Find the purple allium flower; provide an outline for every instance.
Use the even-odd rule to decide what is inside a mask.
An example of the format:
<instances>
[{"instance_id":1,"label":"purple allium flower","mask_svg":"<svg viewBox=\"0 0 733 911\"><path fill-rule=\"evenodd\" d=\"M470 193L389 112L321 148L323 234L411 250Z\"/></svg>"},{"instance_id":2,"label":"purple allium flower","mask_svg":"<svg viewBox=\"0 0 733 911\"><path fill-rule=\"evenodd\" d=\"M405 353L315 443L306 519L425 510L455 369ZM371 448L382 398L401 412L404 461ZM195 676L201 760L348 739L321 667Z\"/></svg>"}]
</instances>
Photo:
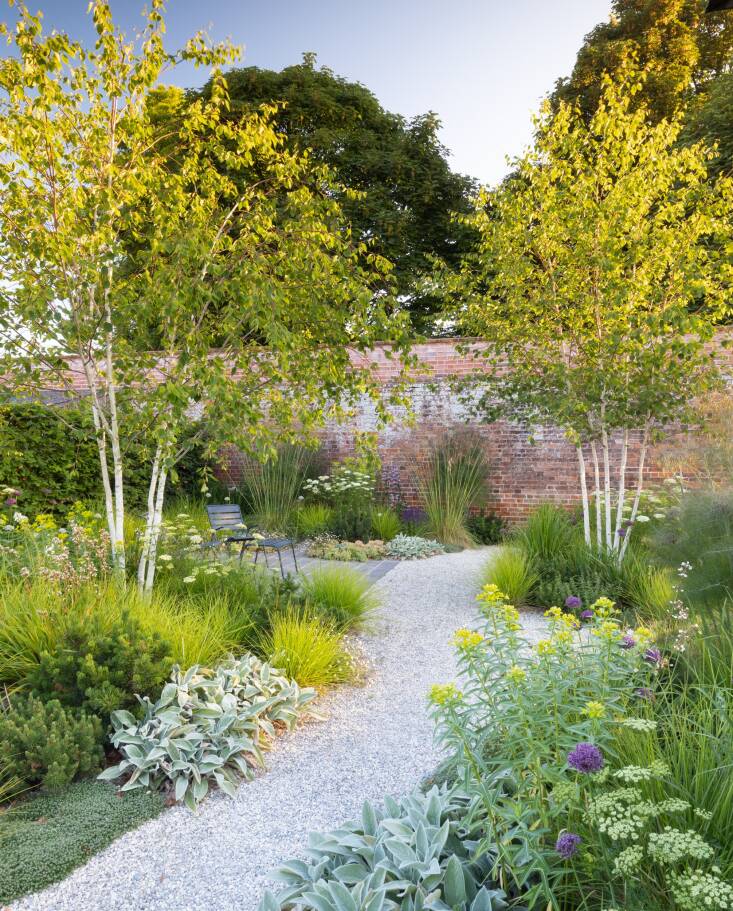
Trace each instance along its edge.
<instances>
[{"instance_id":1,"label":"purple allium flower","mask_svg":"<svg viewBox=\"0 0 733 911\"><path fill-rule=\"evenodd\" d=\"M621 529L618 529L617 533L619 537L623 538L627 535L627 530L623 528L619 528Z\"/></svg>"},{"instance_id":2,"label":"purple allium flower","mask_svg":"<svg viewBox=\"0 0 733 911\"><path fill-rule=\"evenodd\" d=\"M6 498L5 505L8 506L13 506L17 505L17 498L13 496Z\"/></svg>"},{"instance_id":3,"label":"purple allium flower","mask_svg":"<svg viewBox=\"0 0 733 911\"><path fill-rule=\"evenodd\" d=\"M604 765L603 755L597 746L588 742L581 742L568 754L567 761L569 766L577 771L585 773L592 773L600 771Z\"/></svg>"},{"instance_id":4,"label":"purple allium flower","mask_svg":"<svg viewBox=\"0 0 733 911\"><path fill-rule=\"evenodd\" d=\"M650 701L654 699L654 694L652 689L648 687L640 687L635 690L635 694L641 699L649 700Z\"/></svg>"},{"instance_id":5,"label":"purple allium flower","mask_svg":"<svg viewBox=\"0 0 733 911\"><path fill-rule=\"evenodd\" d=\"M571 595L565 599L565 606L570 609L576 609L582 606L582 602L579 597Z\"/></svg>"},{"instance_id":6,"label":"purple allium flower","mask_svg":"<svg viewBox=\"0 0 733 911\"><path fill-rule=\"evenodd\" d=\"M644 655L644 660L652 664L658 665L661 664L662 659L662 655L659 649L652 647L647 650Z\"/></svg>"},{"instance_id":7,"label":"purple allium flower","mask_svg":"<svg viewBox=\"0 0 733 911\"><path fill-rule=\"evenodd\" d=\"M567 860L573 857L577 852L582 841L580 836L571 832L564 832L558 838L556 842L555 849L562 858Z\"/></svg>"},{"instance_id":8,"label":"purple allium flower","mask_svg":"<svg viewBox=\"0 0 733 911\"><path fill-rule=\"evenodd\" d=\"M620 641L620 646L624 649L631 649L635 647L636 641L632 635L628 634L625 634Z\"/></svg>"},{"instance_id":9,"label":"purple allium flower","mask_svg":"<svg viewBox=\"0 0 733 911\"><path fill-rule=\"evenodd\" d=\"M585 621L593 620L594 615L593 611L589 609L583 610L580 615L580 618Z\"/></svg>"}]
</instances>

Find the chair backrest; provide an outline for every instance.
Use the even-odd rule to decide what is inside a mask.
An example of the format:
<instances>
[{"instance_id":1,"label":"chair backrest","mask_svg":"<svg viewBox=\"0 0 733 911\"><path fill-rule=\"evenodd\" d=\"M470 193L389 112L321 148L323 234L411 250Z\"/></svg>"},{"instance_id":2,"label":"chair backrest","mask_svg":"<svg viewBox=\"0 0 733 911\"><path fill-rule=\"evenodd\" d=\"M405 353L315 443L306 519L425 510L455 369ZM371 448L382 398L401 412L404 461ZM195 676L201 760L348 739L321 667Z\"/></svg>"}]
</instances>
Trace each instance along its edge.
<instances>
[{"instance_id":1,"label":"chair backrest","mask_svg":"<svg viewBox=\"0 0 733 911\"><path fill-rule=\"evenodd\" d=\"M240 506L236 504L222 504L220 505L207 505L206 510L211 527L215 530L226 529L233 529L245 527Z\"/></svg>"}]
</instances>

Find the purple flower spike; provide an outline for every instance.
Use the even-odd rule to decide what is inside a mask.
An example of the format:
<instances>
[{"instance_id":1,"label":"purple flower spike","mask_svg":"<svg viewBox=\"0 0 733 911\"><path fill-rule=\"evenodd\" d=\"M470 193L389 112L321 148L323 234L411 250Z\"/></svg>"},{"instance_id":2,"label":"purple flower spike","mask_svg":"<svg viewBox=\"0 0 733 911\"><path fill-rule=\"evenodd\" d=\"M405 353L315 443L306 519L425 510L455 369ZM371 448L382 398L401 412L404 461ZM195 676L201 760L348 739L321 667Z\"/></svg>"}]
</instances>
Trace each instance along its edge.
<instances>
[{"instance_id":1,"label":"purple flower spike","mask_svg":"<svg viewBox=\"0 0 733 911\"><path fill-rule=\"evenodd\" d=\"M659 649L655 648L648 648L644 655L644 660L652 664L660 665L662 660L662 655Z\"/></svg>"},{"instance_id":2,"label":"purple flower spike","mask_svg":"<svg viewBox=\"0 0 733 911\"><path fill-rule=\"evenodd\" d=\"M618 529L617 533L619 537L623 538L627 535L627 530L623 528L619 528L621 529Z\"/></svg>"},{"instance_id":3,"label":"purple flower spike","mask_svg":"<svg viewBox=\"0 0 733 911\"><path fill-rule=\"evenodd\" d=\"M635 647L636 641L632 635L628 634L625 634L620 641L620 646L624 649L631 649Z\"/></svg>"},{"instance_id":4,"label":"purple flower spike","mask_svg":"<svg viewBox=\"0 0 733 911\"><path fill-rule=\"evenodd\" d=\"M594 773L600 771L604 765L604 760L601 752L598 747L591 743L585 742L580 742L568 755L567 761L569 766L577 771L585 773Z\"/></svg>"},{"instance_id":5,"label":"purple flower spike","mask_svg":"<svg viewBox=\"0 0 733 911\"><path fill-rule=\"evenodd\" d=\"M576 609L582 606L582 602L579 597L571 595L565 599L565 606L569 609Z\"/></svg>"},{"instance_id":6,"label":"purple flower spike","mask_svg":"<svg viewBox=\"0 0 733 911\"><path fill-rule=\"evenodd\" d=\"M564 832L558 837L555 848L558 854L564 859L570 859L576 854L582 841L580 836L571 832Z\"/></svg>"},{"instance_id":7,"label":"purple flower spike","mask_svg":"<svg viewBox=\"0 0 733 911\"><path fill-rule=\"evenodd\" d=\"M580 615L580 618L585 621L589 621L593 619L594 615L593 611L589 609L583 610Z\"/></svg>"},{"instance_id":8,"label":"purple flower spike","mask_svg":"<svg viewBox=\"0 0 733 911\"><path fill-rule=\"evenodd\" d=\"M654 694L652 689L647 687L641 687L634 690L638 698L650 701L654 699Z\"/></svg>"}]
</instances>

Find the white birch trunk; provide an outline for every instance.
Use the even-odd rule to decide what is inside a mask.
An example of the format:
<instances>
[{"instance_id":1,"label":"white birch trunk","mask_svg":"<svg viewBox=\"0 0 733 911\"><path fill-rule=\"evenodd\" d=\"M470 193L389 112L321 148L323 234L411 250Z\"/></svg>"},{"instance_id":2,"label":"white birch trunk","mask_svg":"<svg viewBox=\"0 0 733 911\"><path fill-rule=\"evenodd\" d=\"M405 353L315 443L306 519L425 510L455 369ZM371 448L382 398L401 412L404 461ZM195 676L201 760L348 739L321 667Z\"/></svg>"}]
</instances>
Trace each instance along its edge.
<instances>
[{"instance_id":1,"label":"white birch trunk","mask_svg":"<svg viewBox=\"0 0 733 911\"><path fill-rule=\"evenodd\" d=\"M157 548L161 530L164 496L167 477L167 472L165 468L161 468L159 474L156 495L156 499L153 524L151 532L151 537L147 561L146 577L145 581L144 592L148 595L152 590L156 566Z\"/></svg>"},{"instance_id":2,"label":"white birch trunk","mask_svg":"<svg viewBox=\"0 0 733 911\"><path fill-rule=\"evenodd\" d=\"M598 550L602 549L603 544L602 523L602 510L600 472L598 454L595 441L591 441L591 451L594 470L596 517L595 515L596 533L596 543Z\"/></svg>"},{"instance_id":3,"label":"white birch trunk","mask_svg":"<svg viewBox=\"0 0 733 911\"><path fill-rule=\"evenodd\" d=\"M123 468L116 397L116 388L113 365L111 340L108 339L106 347L106 369L107 391L109 407L110 441L112 453L114 484L115 515L114 519L115 531L115 545L118 569L123 573L126 566L126 560L124 536L124 505Z\"/></svg>"},{"instance_id":4,"label":"white birch trunk","mask_svg":"<svg viewBox=\"0 0 733 911\"><path fill-rule=\"evenodd\" d=\"M622 543L619 559L622 560L626 552L631 534L631 530L637 514L641 496L643 490L645 461L648 449L649 441L649 423L644 428L640 451L637 472L637 480L635 492L630 518L631 523L629 530Z\"/></svg>"},{"instance_id":5,"label":"white birch trunk","mask_svg":"<svg viewBox=\"0 0 733 911\"><path fill-rule=\"evenodd\" d=\"M611 477L610 466L610 455L608 435L604 422L601 427L601 438L603 461L604 507L605 543L607 548L610 552L613 548L612 531Z\"/></svg>"},{"instance_id":6,"label":"white birch trunk","mask_svg":"<svg viewBox=\"0 0 733 911\"><path fill-rule=\"evenodd\" d=\"M138 564L137 573L137 583L140 591L144 591L148 558L150 551L152 528L155 513L156 495L160 469L161 447L157 446L152 467L147 502L146 522L141 553Z\"/></svg>"},{"instance_id":7,"label":"white birch trunk","mask_svg":"<svg viewBox=\"0 0 733 911\"><path fill-rule=\"evenodd\" d=\"M618 535L623 522L623 513L626 493L625 484L628 450L628 445L629 433L627 428L623 435L618 478L617 503L614 533L614 548L620 551L623 543L622 537Z\"/></svg>"},{"instance_id":8,"label":"white birch trunk","mask_svg":"<svg viewBox=\"0 0 733 911\"><path fill-rule=\"evenodd\" d=\"M580 483L582 499L584 538L587 545L590 546L591 540L589 505L586 472L586 465L581 443L576 446L578 456L579 466Z\"/></svg>"}]
</instances>

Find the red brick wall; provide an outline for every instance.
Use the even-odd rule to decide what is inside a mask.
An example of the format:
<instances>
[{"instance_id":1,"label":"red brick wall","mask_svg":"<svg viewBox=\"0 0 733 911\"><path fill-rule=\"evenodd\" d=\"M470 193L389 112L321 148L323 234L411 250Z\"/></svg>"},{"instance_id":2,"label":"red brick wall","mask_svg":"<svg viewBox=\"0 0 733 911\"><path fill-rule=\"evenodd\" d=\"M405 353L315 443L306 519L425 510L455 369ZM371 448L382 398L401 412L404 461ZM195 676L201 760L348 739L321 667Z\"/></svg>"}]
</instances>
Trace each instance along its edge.
<instances>
[{"instance_id":1,"label":"red brick wall","mask_svg":"<svg viewBox=\"0 0 733 911\"><path fill-rule=\"evenodd\" d=\"M576 451L556 428L535 429L531 437L527 428L505 421L488 424L467 423L465 409L444 382L450 376L465 375L475 370L475 361L457 351L455 340L432 340L416 347L414 352L427 369L415 371L410 390L414 420L407 422L403 411L394 411L394 421L378 432L378 449L382 464L382 484L385 492L406 505L419 505L417 482L420 473L425 467L431 448L449 432L468 428L482 438L489 465L490 508L509 521L519 520L540 503L549 500L569 506L579 502L578 465ZM331 425L322 434L324 454L330 459L338 459L353 452L355 433L376 431L376 416L372 402L365 402L349 426ZM399 365L386 358L385 348L377 348L370 357L379 378L385 387L396 378ZM653 451L648 463L647 479L661 480L664 475L665 454L675 447L673 436L664 446ZM239 454L230 450L220 477L227 483L236 483L241 474L241 461ZM636 440L629 455L629 479L633 478L636 461ZM618 453L620 439L613 439L614 458ZM589 490L593 488L590 465L588 471Z\"/></svg>"}]
</instances>

